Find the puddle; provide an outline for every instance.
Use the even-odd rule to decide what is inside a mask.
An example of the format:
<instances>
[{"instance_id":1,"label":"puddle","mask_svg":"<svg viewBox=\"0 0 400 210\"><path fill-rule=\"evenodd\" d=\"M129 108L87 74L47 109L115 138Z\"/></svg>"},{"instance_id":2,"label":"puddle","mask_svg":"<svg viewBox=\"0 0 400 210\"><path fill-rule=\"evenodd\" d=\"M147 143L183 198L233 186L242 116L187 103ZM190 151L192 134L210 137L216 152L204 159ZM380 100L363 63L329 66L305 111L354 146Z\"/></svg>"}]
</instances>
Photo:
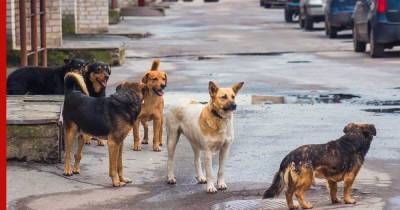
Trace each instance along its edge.
<instances>
[{"instance_id":1,"label":"puddle","mask_svg":"<svg viewBox=\"0 0 400 210\"><path fill-rule=\"evenodd\" d=\"M350 94L346 94L338 93L336 94L292 94L288 96L257 96L253 95L252 98L252 104L314 104L318 103L329 104L334 104L348 102L352 102L355 98L359 98L361 97L356 95Z\"/></svg>"},{"instance_id":2,"label":"puddle","mask_svg":"<svg viewBox=\"0 0 400 210\"><path fill-rule=\"evenodd\" d=\"M375 109L365 109L362 111L377 113L387 113L396 114L400 114L400 108L375 108L377 109L373 108Z\"/></svg>"},{"instance_id":3,"label":"puddle","mask_svg":"<svg viewBox=\"0 0 400 210\"><path fill-rule=\"evenodd\" d=\"M366 102L367 105L384 106L400 106L400 100L383 100L385 101L377 100L373 100L375 101L370 101Z\"/></svg>"},{"instance_id":4,"label":"puddle","mask_svg":"<svg viewBox=\"0 0 400 210\"><path fill-rule=\"evenodd\" d=\"M301 61L302 60L298 61L289 61L286 63L311 63L311 61L305 61L307 60Z\"/></svg>"}]
</instances>

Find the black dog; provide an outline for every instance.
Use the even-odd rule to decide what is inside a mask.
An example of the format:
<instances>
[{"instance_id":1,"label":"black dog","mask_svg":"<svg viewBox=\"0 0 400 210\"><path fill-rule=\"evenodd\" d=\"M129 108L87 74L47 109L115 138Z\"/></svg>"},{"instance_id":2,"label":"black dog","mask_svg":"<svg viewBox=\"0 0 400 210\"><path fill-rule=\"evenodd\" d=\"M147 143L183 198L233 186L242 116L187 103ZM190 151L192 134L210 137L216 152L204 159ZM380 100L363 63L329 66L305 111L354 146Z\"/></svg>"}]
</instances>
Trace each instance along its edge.
<instances>
[{"instance_id":1,"label":"black dog","mask_svg":"<svg viewBox=\"0 0 400 210\"><path fill-rule=\"evenodd\" d=\"M344 181L344 202L347 204L354 204L356 201L350 195L352 185L364 161L364 159L369 149L374 136L376 136L376 130L374 125L370 124L363 124L349 123L342 131L346 134L337 140L329 142L325 144L316 144L304 145L290 152L282 161L279 170L274 177L272 185L264 193L263 198L271 198L277 196L286 187L285 193L288 206L291 210L299 207L293 203L292 196L295 194L302 208L307 209L312 208L312 205L304 199L304 192L311 186L314 181L314 176L318 178L326 179L328 184L332 203L340 203L337 192L337 182Z\"/></svg>"},{"instance_id":2,"label":"black dog","mask_svg":"<svg viewBox=\"0 0 400 210\"><path fill-rule=\"evenodd\" d=\"M64 95L64 77L66 73L71 72L76 72L80 74L83 74L87 64L84 60L80 59L65 59L64 61L65 65L60 67L53 68L49 67L23 67L18 69L9 75L7 79L7 95L23 95L27 94L34 95Z\"/></svg>"},{"instance_id":3,"label":"black dog","mask_svg":"<svg viewBox=\"0 0 400 210\"><path fill-rule=\"evenodd\" d=\"M102 62L94 62L96 63L89 64L87 68L87 70L84 75L84 79L90 96L95 97L104 97L106 92L106 88L108 80L111 74L111 70L110 66Z\"/></svg>"},{"instance_id":4,"label":"black dog","mask_svg":"<svg viewBox=\"0 0 400 210\"><path fill-rule=\"evenodd\" d=\"M123 176L122 153L123 141L130 131L140 112L142 102L143 98L144 84L126 82L120 85L115 93L108 97L90 97L87 88L83 79L79 74L73 73L68 73L65 78L65 96L63 113L63 118L65 130L65 139L66 145L64 169L64 174L68 176L80 173L80 163L84 143L82 138L78 138L78 149L75 158L75 165L73 171L71 167L71 152L74 138L79 130L87 134L95 136L106 136L108 141L110 164L109 172L112 179L113 186L122 186L132 181Z\"/></svg>"}]
</instances>

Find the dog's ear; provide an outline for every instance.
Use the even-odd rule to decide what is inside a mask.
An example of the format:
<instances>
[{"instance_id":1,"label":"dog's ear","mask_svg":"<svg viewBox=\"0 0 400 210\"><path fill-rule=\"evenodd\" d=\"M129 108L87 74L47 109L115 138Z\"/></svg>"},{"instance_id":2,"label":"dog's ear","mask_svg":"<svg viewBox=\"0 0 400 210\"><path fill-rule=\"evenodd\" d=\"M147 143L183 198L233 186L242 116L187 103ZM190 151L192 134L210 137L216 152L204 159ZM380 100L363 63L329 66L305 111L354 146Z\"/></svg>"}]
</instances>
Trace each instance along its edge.
<instances>
[{"instance_id":1,"label":"dog's ear","mask_svg":"<svg viewBox=\"0 0 400 210\"><path fill-rule=\"evenodd\" d=\"M72 61L72 59L64 59L64 64L67 65L71 63Z\"/></svg>"},{"instance_id":2,"label":"dog's ear","mask_svg":"<svg viewBox=\"0 0 400 210\"><path fill-rule=\"evenodd\" d=\"M234 84L232 87L232 89L235 93L236 95L238 92L242 87L244 83L245 82L239 82L241 83Z\"/></svg>"},{"instance_id":3,"label":"dog's ear","mask_svg":"<svg viewBox=\"0 0 400 210\"><path fill-rule=\"evenodd\" d=\"M106 69L109 76L110 74L111 76L111 66L109 65L108 64Z\"/></svg>"},{"instance_id":4,"label":"dog's ear","mask_svg":"<svg viewBox=\"0 0 400 210\"><path fill-rule=\"evenodd\" d=\"M348 124L344 127L343 132L346 134L352 130L357 125L354 123L350 123Z\"/></svg>"},{"instance_id":5,"label":"dog's ear","mask_svg":"<svg viewBox=\"0 0 400 210\"><path fill-rule=\"evenodd\" d=\"M123 88L126 83L126 81L122 81L116 88L116 91L118 91L122 88Z\"/></svg>"},{"instance_id":6,"label":"dog's ear","mask_svg":"<svg viewBox=\"0 0 400 210\"><path fill-rule=\"evenodd\" d=\"M152 64L151 71L157 71L159 69L160 61L161 60L158 59L154 60Z\"/></svg>"},{"instance_id":7,"label":"dog's ear","mask_svg":"<svg viewBox=\"0 0 400 210\"><path fill-rule=\"evenodd\" d=\"M149 75L149 73L146 73L142 79L142 83L147 84Z\"/></svg>"},{"instance_id":8,"label":"dog's ear","mask_svg":"<svg viewBox=\"0 0 400 210\"><path fill-rule=\"evenodd\" d=\"M376 136L376 129L374 125L372 124L367 124L363 129L363 131L364 133L369 135Z\"/></svg>"},{"instance_id":9,"label":"dog's ear","mask_svg":"<svg viewBox=\"0 0 400 210\"><path fill-rule=\"evenodd\" d=\"M168 82L166 81L168 81L167 77L167 73L164 73L165 77L165 85L166 87Z\"/></svg>"},{"instance_id":10,"label":"dog's ear","mask_svg":"<svg viewBox=\"0 0 400 210\"><path fill-rule=\"evenodd\" d=\"M217 93L219 88L214 82L210 81L209 84L209 93L211 97L214 97Z\"/></svg>"}]
</instances>

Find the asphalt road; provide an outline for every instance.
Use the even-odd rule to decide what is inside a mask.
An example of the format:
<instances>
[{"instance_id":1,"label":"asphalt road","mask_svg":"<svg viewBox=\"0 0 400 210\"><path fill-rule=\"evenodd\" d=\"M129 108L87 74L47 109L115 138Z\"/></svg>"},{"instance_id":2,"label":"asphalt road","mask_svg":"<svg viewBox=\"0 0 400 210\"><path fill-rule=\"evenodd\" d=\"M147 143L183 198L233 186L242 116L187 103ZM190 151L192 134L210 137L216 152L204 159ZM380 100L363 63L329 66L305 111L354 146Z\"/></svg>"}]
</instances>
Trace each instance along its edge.
<instances>
[{"instance_id":1,"label":"asphalt road","mask_svg":"<svg viewBox=\"0 0 400 210\"><path fill-rule=\"evenodd\" d=\"M123 80L139 80L154 58L161 58L161 68L167 71L169 83L166 92L166 110L172 104L208 100L207 87L208 81L212 80L223 86L229 86L235 82L245 81L244 87L237 98L239 107L235 115L235 139L226 168L227 191L208 196L204 191L206 187L195 183L192 151L186 139L182 138L177 146L176 163L177 186L166 185L166 148L160 153L151 152L151 146L144 146L142 152L131 151L132 135L126 139L124 154L126 175L134 180L133 184L121 189L111 188L108 176L108 157L106 148L90 145L85 148L81 174L69 178L62 176L62 164L48 165L8 162L8 203L10 209L30 208L37 209L134 209L286 209L282 196L274 200L260 201L260 195L269 184L283 157L291 150L303 144L321 143L341 137L344 126L349 122L366 122L375 124L378 133L367 156L367 161L356 182L354 192L358 205L329 205L327 192L323 183L319 183L307 194L318 209L395 209L400 207L398 176L400 171L400 120L399 113L386 113L366 112L365 109L375 110L393 108L399 108L400 92L400 48L395 48L386 54L385 58L372 59L366 54L359 54L352 52L351 34L349 30L340 34L339 38L330 40L324 34L321 23L314 32L305 32L299 29L297 24L288 24L283 21L283 9L261 9L257 0L228 0L206 4L196 0L191 3L172 4L165 17L125 18L122 23L112 27L121 30L127 29L150 32L152 36L142 39L133 39L115 36L84 37L81 42L120 42L127 47L127 61L122 67L114 67L107 93L112 93L116 85ZM283 96L288 103L276 105L255 105L250 102L253 95ZM358 97L333 103L319 103L321 96L328 94L350 94ZM213 164L214 172L217 168L217 160ZM380 106L391 102L391 106Z\"/></svg>"}]
</instances>

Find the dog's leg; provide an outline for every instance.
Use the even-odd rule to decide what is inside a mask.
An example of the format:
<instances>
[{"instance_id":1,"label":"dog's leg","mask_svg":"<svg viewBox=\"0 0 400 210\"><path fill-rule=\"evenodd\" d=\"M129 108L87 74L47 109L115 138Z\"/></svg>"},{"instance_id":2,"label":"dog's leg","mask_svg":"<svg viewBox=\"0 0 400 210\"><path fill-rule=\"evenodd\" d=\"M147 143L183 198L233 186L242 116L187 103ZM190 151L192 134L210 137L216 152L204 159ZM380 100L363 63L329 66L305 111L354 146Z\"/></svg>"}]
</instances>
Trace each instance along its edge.
<instances>
[{"instance_id":1,"label":"dog's leg","mask_svg":"<svg viewBox=\"0 0 400 210\"><path fill-rule=\"evenodd\" d=\"M327 180L328 186L328 187L330 191L331 202L334 204L336 203L340 203L340 199L338 198L337 189L337 182L331 181L332 180Z\"/></svg>"},{"instance_id":2,"label":"dog's leg","mask_svg":"<svg viewBox=\"0 0 400 210\"><path fill-rule=\"evenodd\" d=\"M149 140L148 135L148 124L146 120L142 120L141 123L143 126L144 130L144 134L143 134L144 136L142 142L142 144L148 144L148 138Z\"/></svg>"},{"instance_id":3,"label":"dog's leg","mask_svg":"<svg viewBox=\"0 0 400 210\"><path fill-rule=\"evenodd\" d=\"M64 161L64 175L67 176L72 176L73 174L72 168L71 165L71 155L72 151L73 141L76 135L78 127L73 123L68 124L70 125L66 125L65 130L66 128L65 137L65 144L66 142Z\"/></svg>"},{"instance_id":4,"label":"dog's leg","mask_svg":"<svg viewBox=\"0 0 400 210\"><path fill-rule=\"evenodd\" d=\"M352 184L353 184L358 171L354 172L352 171L346 174L345 173L344 180L344 202L347 204L355 204L356 202L356 200L350 196L351 192Z\"/></svg>"},{"instance_id":5,"label":"dog's leg","mask_svg":"<svg viewBox=\"0 0 400 210\"><path fill-rule=\"evenodd\" d=\"M75 163L73 173L75 174L79 174L80 172L80 161L82 158L82 153L85 142L85 137L88 136L83 134L78 136L78 146L77 151L75 155Z\"/></svg>"},{"instance_id":6,"label":"dog's leg","mask_svg":"<svg viewBox=\"0 0 400 210\"><path fill-rule=\"evenodd\" d=\"M207 179L206 178L203 174L201 166L200 154L200 150L192 146L194 154L194 162L196 173L196 178L199 184L205 184L207 183Z\"/></svg>"},{"instance_id":7,"label":"dog's leg","mask_svg":"<svg viewBox=\"0 0 400 210\"><path fill-rule=\"evenodd\" d=\"M140 122L139 117L135 122L133 126L134 142L133 146L132 144L132 149L135 151L140 151L141 149L141 145L139 132L139 128Z\"/></svg>"},{"instance_id":8,"label":"dog's leg","mask_svg":"<svg viewBox=\"0 0 400 210\"><path fill-rule=\"evenodd\" d=\"M159 152L161 151L159 137L160 139L160 129L162 129L161 126L161 119L154 119L153 124L153 130L154 134L153 139L153 151Z\"/></svg>"},{"instance_id":9,"label":"dog's leg","mask_svg":"<svg viewBox=\"0 0 400 210\"><path fill-rule=\"evenodd\" d=\"M123 148L123 141L121 141L120 145L119 143L118 158L118 167L117 165L118 174L120 182L129 183L133 182L132 181L132 180L128 178L123 175L123 162L122 158Z\"/></svg>"},{"instance_id":10,"label":"dog's leg","mask_svg":"<svg viewBox=\"0 0 400 210\"><path fill-rule=\"evenodd\" d=\"M313 205L309 202L305 200L304 196L304 192L312 185L313 181L313 175L312 173L310 174L301 174L298 183L302 183L301 184L300 186L297 186L297 190L296 190L295 194L299 202L301 207L304 209L309 209L313 208Z\"/></svg>"},{"instance_id":11,"label":"dog's leg","mask_svg":"<svg viewBox=\"0 0 400 210\"><path fill-rule=\"evenodd\" d=\"M289 209L293 210L291 209L297 209L299 208L298 205L294 204L293 200L293 196L294 192L295 191L294 186L288 186L287 191L285 193L286 201L289 208Z\"/></svg>"},{"instance_id":12,"label":"dog's leg","mask_svg":"<svg viewBox=\"0 0 400 210\"><path fill-rule=\"evenodd\" d=\"M206 171L207 185L207 192L210 193L216 193L217 191L217 190L214 185L213 181L212 172L212 152L210 150L206 150L204 154L205 156L205 167Z\"/></svg>"},{"instance_id":13,"label":"dog's leg","mask_svg":"<svg viewBox=\"0 0 400 210\"><path fill-rule=\"evenodd\" d=\"M176 184L176 178L174 174L174 155L177 143L178 143L180 135L178 128L172 129L171 127L168 132L167 139L168 160L167 165L168 177L168 181L167 179L168 184Z\"/></svg>"},{"instance_id":14,"label":"dog's leg","mask_svg":"<svg viewBox=\"0 0 400 210\"><path fill-rule=\"evenodd\" d=\"M97 146L105 146L105 141L107 140L104 140L98 137L96 137Z\"/></svg>"},{"instance_id":15,"label":"dog's leg","mask_svg":"<svg viewBox=\"0 0 400 210\"><path fill-rule=\"evenodd\" d=\"M163 144L162 142L163 138L162 140L163 132L163 126L164 118L162 113L161 116L161 124L159 132L159 145L162 146Z\"/></svg>"},{"instance_id":16,"label":"dog's leg","mask_svg":"<svg viewBox=\"0 0 400 210\"><path fill-rule=\"evenodd\" d=\"M125 183L124 182L120 182L120 178L119 178L117 169L118 165L119 153L118 154L120 145L115 142L113 138L112 140L109 136L108 140L109 158L109 174L112 180L113 186L115 187L119 187L125 185Z\"/></svg>"},{"instance_id":17,"label":"dog's leg","mask_svg":"<svg viewBox=\"0 0 400 210\"><path fill-rule=\"evenodd\" d=\"M229 151L229 145L224 145L221 149L219 153L219 166L218 175L217 186L219 190L226 190L227 188L227 186L224 180L224 167L225 161L228 155Z\"/></svg>"}]
</instances>

